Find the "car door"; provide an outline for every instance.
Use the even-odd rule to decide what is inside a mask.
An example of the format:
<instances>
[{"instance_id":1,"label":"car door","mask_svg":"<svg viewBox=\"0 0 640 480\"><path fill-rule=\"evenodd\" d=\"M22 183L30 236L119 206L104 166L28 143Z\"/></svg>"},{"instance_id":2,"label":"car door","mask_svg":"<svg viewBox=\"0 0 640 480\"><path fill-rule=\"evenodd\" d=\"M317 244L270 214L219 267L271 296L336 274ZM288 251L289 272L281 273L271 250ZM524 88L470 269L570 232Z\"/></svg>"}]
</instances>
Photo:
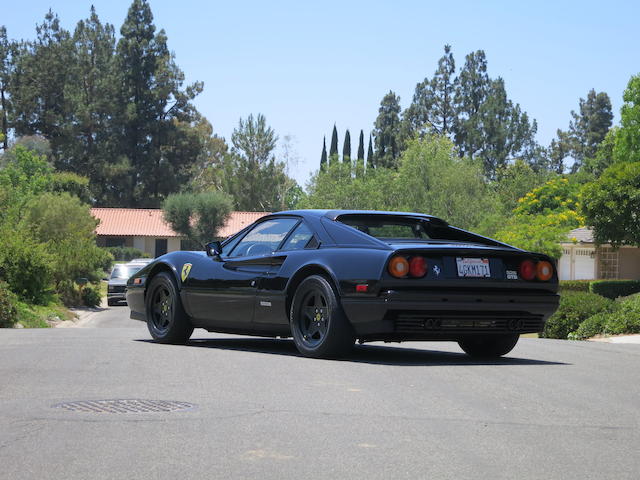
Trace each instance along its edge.
<instances>
[{"instance_id":1,"label":"car door","mask_svg":"<svg viewBox=\"0 0 640 480\"><path fill-rule=\"evenodd\" d=\"M284 217L267 220L254 225L228 252L224 251L219 258L213 257L207 258L207 262L200 262L193 266L184 290L189 312L198 326L230 325L249 328L254 316L255 301L259 280L269 273L272 262L272 254L299 220L296 218Z\"/></svg>"},{"instance_id":2,"label":"car door","mask_svg":"<svg viewBox=\"0 0 640 480\"><path fill-rule=\"evenodd\" d=\"M269 269L259 280L254 317L256 324L288 325L288 314L286 310L286 288L288 277L282 275L281 270L284 263L290 255L299 257L293 259L294 264L307 257L302 251L317 248L318 242L313 231L305 222L301 221L294 228L277 251L273 252Z\"/></svg>"}]
</instances>

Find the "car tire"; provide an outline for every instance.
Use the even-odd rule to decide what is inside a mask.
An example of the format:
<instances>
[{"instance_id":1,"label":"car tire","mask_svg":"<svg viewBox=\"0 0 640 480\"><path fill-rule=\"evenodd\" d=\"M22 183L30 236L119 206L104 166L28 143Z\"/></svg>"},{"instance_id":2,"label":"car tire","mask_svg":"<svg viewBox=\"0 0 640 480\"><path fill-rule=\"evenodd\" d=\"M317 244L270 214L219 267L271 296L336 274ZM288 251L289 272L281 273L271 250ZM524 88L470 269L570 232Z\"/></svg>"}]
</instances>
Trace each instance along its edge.
<instances>
[{"instance_id":1,"label":"car tire","mask_svg":"<svg viewBox=\"0 0 640 480\"><path fill-rule=\"evenodd\" d=\"M477 358L497 358L507 354L514 348L517 343L519 338L519 334L507 334L505 335L499 335L472 337L458 342L463 351L472 357Z\"/></svg>"},{"instance_id":2,"label":"car tire","mask_svg":"<svg viewBox=\"0 0 640 480\"><path fill-rule=\"evenodd\" d=\"M108 306L115 306L117 303L118 302L112 299L107 299L107 302Z\"/></svg>"},{"instance_id":3,"label":"car tire","mask_svg":"<svg viewBox=\"0 0 640 480\"><path fill-rule=\"evenodd\" d=\"M330 282L324 277L317 275L313 275L302 281L295 292L290 311L290 326L295 345L300 353L304 356L316 358L336 358L346 355L353 347L355 337L353 329L341 306L338 295Z\"/></svg>"},{"instance_id":4,"label":"car tire","mask_svg":"<svg viewBox=\"0 0 640 480\"><path fill-rule=\"evenodd\" d=\"M148 288L145 301L147 324L149 331L154 340L160 343L183 344L187 342L194 329L182 305L175 280L168 272L161 272L153 277Z\"/></svg>"}]
</instances>

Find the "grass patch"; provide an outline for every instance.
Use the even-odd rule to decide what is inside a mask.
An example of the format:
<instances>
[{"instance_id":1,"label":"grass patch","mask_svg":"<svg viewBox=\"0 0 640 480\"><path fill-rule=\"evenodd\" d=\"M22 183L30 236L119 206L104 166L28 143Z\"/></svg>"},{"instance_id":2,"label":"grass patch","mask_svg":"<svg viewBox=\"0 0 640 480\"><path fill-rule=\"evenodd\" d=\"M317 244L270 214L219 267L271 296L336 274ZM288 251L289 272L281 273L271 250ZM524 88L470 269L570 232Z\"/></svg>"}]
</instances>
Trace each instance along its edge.
<instances>
[{"instance_id":1,"label":"grass patch","mask_svg":"<svg viewBox=\"0 0 640 480\"><path fill-rule=\"evenodd\" d=\"M17 315L17 321L26 328L47 328L50 326L47 320L52 320L57 317L61 320L72 320L75 318L73 313L67 308L53 299L46 305L35 305L19 301L16 305Z\"/></svg>"}]
</instances>

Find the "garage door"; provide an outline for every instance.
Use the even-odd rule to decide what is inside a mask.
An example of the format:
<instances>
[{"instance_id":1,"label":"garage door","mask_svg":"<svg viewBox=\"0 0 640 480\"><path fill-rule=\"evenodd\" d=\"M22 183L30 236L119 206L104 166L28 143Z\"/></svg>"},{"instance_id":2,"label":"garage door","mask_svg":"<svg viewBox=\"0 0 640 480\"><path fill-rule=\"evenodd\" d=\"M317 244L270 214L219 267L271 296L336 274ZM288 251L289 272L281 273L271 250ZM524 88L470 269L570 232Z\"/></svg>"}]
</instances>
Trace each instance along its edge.
<instances>
[{"instance_id":1,"label":"garage door","mask_svg":"<svg viewBox=\"0 0 640 480\"><path fill-rule=\"evenodd\" d=\"M558 264L558 272L560 280L571 280L571 254L572 248L563 248L562 256L560 258Z\"/></svg>"},{"instance_id":2,"label":"garage door","mask_svg":"<svg viewBox=\"0 0 640 480\"><path fill-rule=\"evenodd\" d=\"M578 280L583 279L595 279L595 249L578 248L574 248L573 263L574 279Z\"/></svg>"}]
</instances>

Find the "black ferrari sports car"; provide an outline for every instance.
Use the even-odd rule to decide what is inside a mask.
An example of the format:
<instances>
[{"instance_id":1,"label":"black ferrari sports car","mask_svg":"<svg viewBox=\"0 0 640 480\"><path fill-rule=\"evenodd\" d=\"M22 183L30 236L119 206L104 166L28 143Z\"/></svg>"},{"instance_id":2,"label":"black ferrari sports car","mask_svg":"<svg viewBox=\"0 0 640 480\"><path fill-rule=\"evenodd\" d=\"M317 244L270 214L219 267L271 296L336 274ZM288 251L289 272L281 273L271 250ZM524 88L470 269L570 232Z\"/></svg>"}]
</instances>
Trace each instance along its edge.
<instances>
[{"instance_id":1,"label":"black ferrari sports car","mask_svg":"<svg viewBox=\"0 0 640 480\"><path fill-rule=\"evenodd\" d=\"M206 251L177 251L161 256L128 279L126 296L132 318L146 321L153 339L166 343L185 343L196 327L218 332L277 337L292 337L300 354L313 357L335 357L345 354L355 342L429 340L455 341L471 356L498 357L511 351L522 333L542 332L546 320L558 307L558 278L553 260L545 255L529 252L459 229L436 217L415 213L332 210L298 210L267 215L223 242L213 242L206 245Z\"/></svg>"}]
</instances>

